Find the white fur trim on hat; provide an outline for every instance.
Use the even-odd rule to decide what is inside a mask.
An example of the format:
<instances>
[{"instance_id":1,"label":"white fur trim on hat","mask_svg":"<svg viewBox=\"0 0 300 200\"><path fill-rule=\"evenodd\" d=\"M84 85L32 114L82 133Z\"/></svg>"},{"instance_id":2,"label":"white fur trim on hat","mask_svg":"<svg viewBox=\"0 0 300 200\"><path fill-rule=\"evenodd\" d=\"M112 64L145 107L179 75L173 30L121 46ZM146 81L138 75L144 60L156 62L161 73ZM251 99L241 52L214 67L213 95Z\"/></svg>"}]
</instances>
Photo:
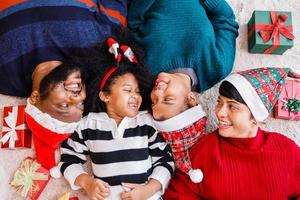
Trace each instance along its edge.
<instances>
[{"instance_id":1,"label":"white fur trim on hat","mask_svg":"<svg viewBox=\"0 0 300 200\"><path fill-rule=\"evenodd\" d=\"M60 134L73 133L75 129L78 124L78 122L69 123L63 122L52 117L48 114L43 112L40 110L35 106L30 103L29 99L27 99L27 104L25 110L25 112L33 118L37 123L41 125L45 128L49 130L58 134Z\"/></svg>"},{"instance_id":2,"label":"white fur trim on hat","mask_svg":"<svg viewBox=\"0 0 300 200\"><path fill-rule=\"evenodd\" d=\"M202 108L202 107L199 103L199 105L193 107L169 119L162 121L158 121L154 120L154 123L158 131L172 131L182 129L189 125L190 125L197 121L206 116L206 114Z\"/></svg>"},{"instance_id":3,"label":"white fur trim on hat","mask_svg":"<svg viewBox=\"0 0 300 200\"><path fill-rule=\"evenodd\" d=\"M192 181L192 182L196 183L200 183L203 179L203 174L201 170L199 169L190 169L188 173L189 176Z\"/></svg>"},{"instance_id":4,"label":"white fur trim on hat","mask_svg":"<svg viewBox=\"0 0 300 200\"><path fill-rule=\"evenodd\" d=\"M295 73L300 74L300 69L298 69L290 68L291 71Z\"/></svg>"},{"instance_id":5,"label":"white fur trim on hat","mask_svg":"<svg viewBox=\"0 0 300 200\"><path fill-rule=\"evenodd\" d=\"M226 78L225 77L225 81L227 81L231 83L238 91L245 102L249 108L256 121L261 122L265 120L269 115L269 113L256 91L251 84L246 78L239 74L232 74Z\"/></svg>"},{"instance_id":6,"label":"white fur trim on hat","mask_svg":"<svg viewBox=\"0 0 300 200\"><path fill-rule=\"evenodd\" d=\"M297 76L292 78L299 78L300 76L300 69L289 68L292 74L293 72L294 76Z\"/></svg>"},{"instance_id":7,"label":"white fur trim on hat","mask_svg":"<svg viewBox=\"0 0 300 200\"><path fill-rule=\"evenodd\" d=\"M59 168L57 167L59 166L55 166L53 167L49 170L51 177L56 178L57 179L61 177L62 175Z\"/></svg>"}]
</instances>

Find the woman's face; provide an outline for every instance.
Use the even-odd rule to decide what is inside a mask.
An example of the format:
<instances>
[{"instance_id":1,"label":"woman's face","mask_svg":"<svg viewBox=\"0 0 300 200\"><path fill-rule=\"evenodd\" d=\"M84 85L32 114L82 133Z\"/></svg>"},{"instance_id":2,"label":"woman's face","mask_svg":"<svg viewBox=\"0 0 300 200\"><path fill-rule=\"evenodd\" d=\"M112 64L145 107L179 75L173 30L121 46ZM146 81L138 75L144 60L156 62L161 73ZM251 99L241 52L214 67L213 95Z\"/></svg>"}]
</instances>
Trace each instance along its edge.
<instances>
[{"instance_id":1,"label":"woman's face","mask_svg":"<svg viewBox=\"0 0 300 200\"><path fill-rule=\"evenodd\" d=\"M255 137L257 132L257 126L253 118L249 109L246 105L239 102L233 99L228 98L223 96L219 96L215 109L215 113L219 123L219 134L224 137L238 138L242 138Z\"/></svg>"},{"instance_id":2,"label":"woman's face","mask_svg":"<svg viewBox=\"0 0 300 200\"><path fill-rule=\"evenodd\" d=\"M39 101L35 104L37 108L54 118L61 121L70 123L79 121L82 117L83 109L84 108L83 103L86 97L86 93L84 85L81 83L80 72L79 70L69 74L65 82L58 83L49 93L49 95L44 99Z\"/></svg>"},{"instance_id":3,"label":"woman's face","mask_svg":"<svg viewBox=\"0 0 300 200\"><path fill-rule=\"evenodd\" d=\"M136 79L133 74L129 73L126 73L117 78L116 80L112 82L109 93L103 93L103 96L100 95L100 98L105 102L108 115L112 118L116 119L117 120L122 119L125 117L133 117L137 115L141 104L142 102L142 98L140 94L140 91L138 83Z\"/></svg>"}]
</instances>

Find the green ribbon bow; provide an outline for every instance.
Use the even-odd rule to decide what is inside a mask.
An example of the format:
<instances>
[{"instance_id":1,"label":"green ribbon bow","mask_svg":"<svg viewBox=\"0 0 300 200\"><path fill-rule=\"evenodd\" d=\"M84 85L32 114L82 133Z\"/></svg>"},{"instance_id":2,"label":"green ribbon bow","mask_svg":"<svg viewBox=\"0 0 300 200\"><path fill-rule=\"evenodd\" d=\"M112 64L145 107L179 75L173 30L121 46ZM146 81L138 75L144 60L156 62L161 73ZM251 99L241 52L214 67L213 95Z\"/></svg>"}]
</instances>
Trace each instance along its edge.
<instances>
[{"instance_id":1,"label":"green ribbon bow","mask_svg":"<svg viewBox=\"0 0 300 200\"><path fill-rule=\"evenodd\" d=\"M291 111L289 112L298 113L296 112L300 111L300 100L295 98L290 98L292 99L289 99L286 105L287 110Z\"/></svg>"}]
</instances>

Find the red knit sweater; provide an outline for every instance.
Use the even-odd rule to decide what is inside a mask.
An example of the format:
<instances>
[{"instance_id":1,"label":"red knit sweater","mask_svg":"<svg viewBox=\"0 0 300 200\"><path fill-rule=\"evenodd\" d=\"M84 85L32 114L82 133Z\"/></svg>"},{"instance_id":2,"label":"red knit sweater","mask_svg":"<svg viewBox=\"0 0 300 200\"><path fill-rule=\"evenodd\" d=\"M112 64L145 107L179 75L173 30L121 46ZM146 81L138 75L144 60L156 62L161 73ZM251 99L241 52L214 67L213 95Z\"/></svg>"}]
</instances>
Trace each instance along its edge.
<instances>
[{"instance_id":1,"label":"red knit sweater","mask_svg":"<svg viewBox=\"0 0 300 200\"><path fill-rule=\"evenodd\" d=\"M294 197L299 200L300 198L300 148L291 140L284 136L277 133L263 131L260 128L256 137L243 139L237 138L226 138L219 136L217 131L209 134L197 143L190 151L193 168L200 168L204 174L204 178L202 182L197 184L191 182L188 176L176 169L175 175L172 179L164 197L165 200L174 199L190 200L197 199L244 199L286 199Z\"/></svg>"}]
</instances>

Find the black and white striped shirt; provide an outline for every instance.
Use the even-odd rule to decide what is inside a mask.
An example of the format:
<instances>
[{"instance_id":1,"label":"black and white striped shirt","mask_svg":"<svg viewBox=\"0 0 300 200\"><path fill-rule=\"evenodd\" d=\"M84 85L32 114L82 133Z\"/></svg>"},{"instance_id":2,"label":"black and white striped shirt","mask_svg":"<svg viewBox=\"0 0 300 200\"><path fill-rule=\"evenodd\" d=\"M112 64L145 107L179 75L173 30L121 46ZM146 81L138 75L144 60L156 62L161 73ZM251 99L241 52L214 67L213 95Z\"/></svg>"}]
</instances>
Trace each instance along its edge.
<instances>
[{"instance_id":1,"label":"black and white striped shirt","mask_svg":"<svg viewBox=\"0 0 300 200\"><path fill-rule=\"evenodd\" d=\"M140 112L138 115L132 118L125 117L121 122L118 127L113 119L109 118L106 113L91 113L81 120L78 127L75 132L71 135L69 139L64 142L61 147L62 154L59 166L62 173L69 182L73 190L80 188L74 184L76 177L85 172L81 166L86 162L88 155L91 158L94 177L99 178L112 186L119 185L123 182L138 183L145 183L151 178L155 179L162 184L162 192L166 188L174 170L174 164L170 149L161 136L154 127L152 116L146 112Z\"/></svg>"}]
</instances>

